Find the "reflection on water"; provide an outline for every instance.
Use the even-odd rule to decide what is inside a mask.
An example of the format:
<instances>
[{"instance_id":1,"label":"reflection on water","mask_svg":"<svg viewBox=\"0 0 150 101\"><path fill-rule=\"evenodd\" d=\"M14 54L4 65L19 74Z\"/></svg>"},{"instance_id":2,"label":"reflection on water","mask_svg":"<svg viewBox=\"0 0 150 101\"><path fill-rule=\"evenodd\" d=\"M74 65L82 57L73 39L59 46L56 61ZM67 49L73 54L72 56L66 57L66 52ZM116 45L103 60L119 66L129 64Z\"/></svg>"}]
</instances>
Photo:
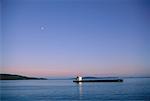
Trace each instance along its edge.
<instances>
[{"instance_id":1,"label":"reflection on water","mask_svg":"<svg viewBox=\"0 0 150 101\"><path fill-rule=\"evenodd\" d=\"M76 83L77 88L77 92L79 96L79 99L82 99L83 91L83 86L82 82L77 82L79 83Z\"/></svg>"},{"instance_id":2,"label":"reflection on water","mask_svg":"<svg viewBox=\"0 0 150 101\"><path fill-rule=\"evenodd\" d=\"M81 98L83 93L82 88L82 82L80 82L78 83L79 91L79 96L81 100Z\"/></svg>"}]
</instances>

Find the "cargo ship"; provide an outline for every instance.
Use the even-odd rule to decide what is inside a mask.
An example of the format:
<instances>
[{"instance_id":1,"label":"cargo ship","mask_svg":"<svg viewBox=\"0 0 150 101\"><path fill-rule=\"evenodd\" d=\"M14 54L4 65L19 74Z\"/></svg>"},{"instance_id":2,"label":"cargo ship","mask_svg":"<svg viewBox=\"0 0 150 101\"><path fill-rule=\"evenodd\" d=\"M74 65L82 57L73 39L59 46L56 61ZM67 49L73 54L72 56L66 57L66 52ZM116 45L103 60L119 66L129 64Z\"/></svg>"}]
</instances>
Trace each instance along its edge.
<instances>
[{"instance_id":1,"label":"cargo ship","mask_svg":"<svg viewBox=\"0 0 150 101\"><path fill-rule=\"evenodd\" d=\"M117 78L105 78L107 77L103 78L92 78L84 79L80 76L78 76L75 78L76 79L72 81L77 83L84 82L123 82L123 79Z\"/></svg>"}]
</instances>

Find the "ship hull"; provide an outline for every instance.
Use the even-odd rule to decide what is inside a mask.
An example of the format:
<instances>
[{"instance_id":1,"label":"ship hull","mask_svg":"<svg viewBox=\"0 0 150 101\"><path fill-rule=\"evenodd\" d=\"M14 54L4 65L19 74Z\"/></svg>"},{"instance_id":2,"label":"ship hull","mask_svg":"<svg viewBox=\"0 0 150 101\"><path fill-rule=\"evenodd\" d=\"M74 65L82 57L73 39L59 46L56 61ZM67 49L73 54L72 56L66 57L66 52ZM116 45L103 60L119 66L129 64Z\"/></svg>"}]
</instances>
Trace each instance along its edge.
<instances>
[{"instance_id":1,"label":"ship hull","mask_svg":"<svg viewBox=\"0 0 150 101\"><path fill-rule=\"evenodd\" d=\"M123 80L121 79L109 80L105 79L107 80L85 80L79 81L75 80L72 82L78 82L76 83L81 82L123 82Z\"/></svg>"}]
</instances>

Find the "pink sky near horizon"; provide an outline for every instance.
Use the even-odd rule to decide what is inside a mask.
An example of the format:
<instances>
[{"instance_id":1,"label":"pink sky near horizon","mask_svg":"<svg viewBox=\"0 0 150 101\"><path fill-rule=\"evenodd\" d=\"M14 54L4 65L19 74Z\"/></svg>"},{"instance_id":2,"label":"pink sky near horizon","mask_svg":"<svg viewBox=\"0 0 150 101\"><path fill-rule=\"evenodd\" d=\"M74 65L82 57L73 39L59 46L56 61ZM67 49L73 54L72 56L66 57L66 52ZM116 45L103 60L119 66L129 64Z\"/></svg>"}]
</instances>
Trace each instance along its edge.
<instances>
[{"instance_id":1,"label":"pink sky near horizon","mask_svg":"<svg viewBox=\"0 0 150 101\"><path fill-rule=\"evenodd\" d=\"M42 68L30 67L27 68L23 67L10 67L8 68L6 67L2 69L3 71L3 73L14 74L24 75L29 76L46 77L72 77L80 75L81 76L137 76L137 74L143 76L144 73L145 75L145 71L142 71L142 69L137 69L137 65L136 67L130 66L130 67L126 65L127 66L123 65L125 66L121 65L118 65L118 66L102 68L103 69L95 69L91 67L88 67L85 71L85 68L78 68L74 69L70 68L70 69L68 68L64 69L63 67L62 70L60 66L60 68L56 67L58 68L44 68L40 67Z\"/></svg>"}]
</instances>

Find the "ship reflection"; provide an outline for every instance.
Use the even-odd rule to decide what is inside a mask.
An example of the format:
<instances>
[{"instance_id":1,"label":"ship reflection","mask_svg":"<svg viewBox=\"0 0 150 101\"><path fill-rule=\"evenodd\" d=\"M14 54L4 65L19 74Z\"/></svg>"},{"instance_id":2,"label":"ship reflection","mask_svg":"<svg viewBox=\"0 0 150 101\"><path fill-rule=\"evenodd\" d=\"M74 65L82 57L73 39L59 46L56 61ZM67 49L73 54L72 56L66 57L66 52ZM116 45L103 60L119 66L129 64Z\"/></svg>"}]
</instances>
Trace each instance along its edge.
<instances>
[{"instance_id":1,"label":"ship reflection","mask_svg":"<svg viewBox=\"0 0 150 101\"><path fill-rule=\"evenodd\" d=\"M83 87L82 89L83 85L82 82L79 82L78 84L77 82L79 96L79 99L81 99L83 94Z\"/></svg>"}]
</instances>

